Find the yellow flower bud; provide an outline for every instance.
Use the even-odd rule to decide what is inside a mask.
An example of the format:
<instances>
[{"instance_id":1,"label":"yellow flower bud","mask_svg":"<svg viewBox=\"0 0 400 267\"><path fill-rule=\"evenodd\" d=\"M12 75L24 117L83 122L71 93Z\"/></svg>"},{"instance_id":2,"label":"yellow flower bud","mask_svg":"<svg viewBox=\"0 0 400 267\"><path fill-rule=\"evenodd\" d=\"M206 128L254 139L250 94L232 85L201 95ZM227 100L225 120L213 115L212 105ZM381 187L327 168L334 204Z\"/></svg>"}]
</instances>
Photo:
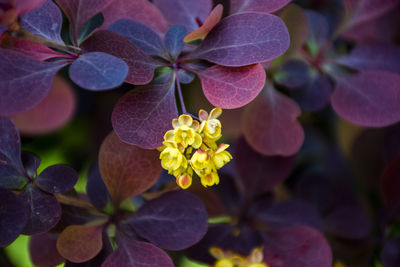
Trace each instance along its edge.
<instances>
[{"instance_id":1,"label":"yellow flower bud","mask_svg":"<svg viewBox=\"0 0 400 267\"><path fill-rule=\"evenodd\" d=\"M190 174L186 173L177 176L176 181L179 186L183 189L187 189L192 183L192 176Z\"/></svg>"}]
</instances>

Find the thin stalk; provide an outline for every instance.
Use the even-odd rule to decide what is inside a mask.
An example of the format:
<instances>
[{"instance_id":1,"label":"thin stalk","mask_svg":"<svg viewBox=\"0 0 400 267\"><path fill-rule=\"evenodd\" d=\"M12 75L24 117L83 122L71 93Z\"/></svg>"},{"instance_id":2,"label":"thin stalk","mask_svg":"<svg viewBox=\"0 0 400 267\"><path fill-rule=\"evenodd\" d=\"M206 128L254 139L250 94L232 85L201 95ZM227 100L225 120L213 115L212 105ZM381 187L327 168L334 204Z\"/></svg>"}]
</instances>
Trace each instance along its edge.
<instances>
[{"instance_id":1,"label":"thin stalk","mask_svg":"<svg viewBox=\"0 0 400 267\"><path fill-rule=\"evenodd\" d=\"M178 92L181 105L182 111L185 114L187 114L187 111L185 106L182 92L180 82L179 80L178 69L175 65L174 67L174 72L175 72L177 88Z\"/></svg>"}]
</instances>

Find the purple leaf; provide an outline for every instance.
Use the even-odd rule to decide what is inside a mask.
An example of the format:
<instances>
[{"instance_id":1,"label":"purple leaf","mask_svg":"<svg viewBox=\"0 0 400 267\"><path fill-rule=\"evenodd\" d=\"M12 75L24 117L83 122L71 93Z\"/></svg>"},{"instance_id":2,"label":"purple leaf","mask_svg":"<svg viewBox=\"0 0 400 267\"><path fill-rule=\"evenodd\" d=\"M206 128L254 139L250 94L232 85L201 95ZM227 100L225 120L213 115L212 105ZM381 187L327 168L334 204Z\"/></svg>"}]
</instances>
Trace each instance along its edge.
<instances>
[{"instance_id":1,"label":"purple leaf","mask_svg":"<svg viewBox=\"0 0 400 267\"><path fill-rule=\"evenodd\" d=\"M0 116L0 164L7 164L11 165L15 167L20 171L24 170L21 160L21 145L19 133L14 124L9 118Z\"/></svg>"},{"instance_id":2,"label":"purple leaf","mask_svg":"<svg viewBox=\"0 0 400 267\"><path fill-rule=\"evenodd\" d=\"M242 181L247 192L251 195L257 195L268 191L285 180L289 175L294 167L295 157L290 157L286 158L282 157L270 157L261 155L252 149L242 137L236 144L234 160Z\"/></svg>"},{"instance_id":3,"label":"purple leaf","mask_svg":"<svg viewBox=\"0 0 400 267\"><path fill-rule=\"evenodd\" d=\"M178 75L179 81L181 84L188 84L192 82L194 80L195 76L192 72L187 71L183 69L179 69L178 71Z\"/></svg>"},{"instance_id":4,"label":"purple leaf","mask_svg":"<svg viewBox=\"0 0 400 267\"><path fill-rule=\"evenodd\" d=\"M298 59L292 59L283 63L279 68L275 74L274 77L275 82L286 87L291 88L296 88L305 85L310 79L310 72L309 65L305 61Z\"/></svg>"},{"instance_id":5,"label":"purple leaf","mask_svg":"<svg viewBox=\"0 0 400 267\"><path fill-rule=\"evenodd\" d=\"M100 209L104 208L111 198L103 180L101 176L98 164L94 164L89 170L87 181L86 189L87 195L90 200L96 207Z\"/></svg>"},{"instance_id":6,"label":"purple leaf","mask_svg":"<svg viewBox=\"0 0 400 267\"><path fill-rule=\"evenodd\" d=\"M112 125L119 138L125 142L145 148L150 149L154 149L162 145L163 137L166 131L170 129L172 119L177 117L178 115L175 99L175 95L174 78L167 83L153 84L135 88L123 96L118 102L114 108L112 115Z\"/></svg>"},{"instance_id":7,"label":"purple leaf","mask_svg":"<svg viewBox=\"0 0 400 267\"><path fill-rule=\"evenodd\" d=\"M339 116L357 125L371 127L383 127L400 121L400 93L399 89L400 79L400 75L383 71L364 71L357 74L340 78L332 95L331 100L332 107Z\"/></svg>"},{"instance_id":8,"label":"purple leaf","mask_svg":"<svg viewBox=\"0 0 400 267\"><path fill-rule=\"evenodd\" d=\"M38 104L43 100L50 90L53 79L55 75L65 64L42 62L17 52L12 51L10 50L0 49L0 95L2 96L0 99L0 114L10 115L13 114L26 111Z\"/></svg>"},{"instance_id":9,"label":"purple leaf","mask_svg":"<svg viewBox=\"0 0 400 267\"><path fill-rule=\"evenodd\" d=\"M30 1L22 0L15 0L13 1L12 1L17 13L18 14L22 14L34 9L41 5L45 0L28 0Z\"/></svg>"},{"instance_id":10,"label":"purple leaf","mask_svg":"<svg viewBox=\"0 0 400 267\"><path fill-rule=\"evenodd\" d=\"M182 0L153 0L153 4L159 8L167 20L171 25L179 24L185 26L188 32L191 32L199 27L197 20L204 22L212 8L212 0L198 0L194 1Z\"/></svg>"},{"instance_id":11,"label":"purple leaf","mask_svg":"<svg viewBox=\"0 0 400 267\"><path fill-rule=\"evenodd\" d=\"M242 124L244 135L250 146L258 152L264 155L272 155L289 156L295 154L300 148L304 139L304 133L302 127L296 118L300 115L301 111L298 105L292 100L276 90L271 86L267 86L263 92L248 106L243 115Z\"/></svg>"},{"instance_id":12,"label":"purple leaf","mask_svg":"<svg viewBox=\"0 0 400 267\"><path fill-rule=\"evenodd\" d=\"M380 178L380 185L382 190L384 202L386 205L390 213L390 217L394 217L399 218L400 216L400 194L398 194L400 187L400 156L398 156L393 159L386 165L382 174Z\"/></svg>"},{"instance_id":13,"label":"purple leaf","mask_svg":"<svg viewBox=\"0 0 400 267\"><path fill-rule=\"evenodd\" d=\"M33 186L28 184L24 189L18 196L28 207L28 220L22 232L23 234L30 235L42 233L47 232L57 224L61 217L61 207L56 198L52 195L48 194Z\"/></svg>"},{"instance_id":14,"label":"purple leaf","mask_svg":"<svg viewBox=\"0 0 400 267\"><path fill-rule=\"evenodd\" d=\"M164 40L165 46L169 54L171 55L173 59L177 59L177 58L183 49L185 45L183 41L184 37L187 35L187 31L185 27L181 25L173 25L168 31L165 36Z\"/></svg>"},{"instance_id":15,"label":"purple leaf","mask_svg":"<svg viewBox=\"0 0 400 267\"><path fill-rule=\"evenodd\" d=\"M70 23L70 33L71 39L76 45L77 43L79 34L81 29L85 22L86 22L92 17L103 10L106 6L110 4L113 0L56 0L56 2L61 8L65 14L68 18Z\"/></svg>"},{"instance_id":16,"label":"purple leaf","mask_svg":"<svg viewBox=\"0 0 400 267\"><path fill-rule=\"evenodd\" d=\"M381 253L381 259L384 267L396 267L400 265L400 239L399 237L391 239L385 240Z\"/></svg>"},{"instance_id":17,"label":"purple leaf","mask_svg":"<svg viewBox=\"0 0 400 267\"><path fill-rule=\"evenodd\" d=\"M298 200L291 200L283 202L272 205L269 207L262 207L257 209L253 211L256 218L265 223L268 229L275 230L283 227L294 226L309 226L313 228L322 232L323 228L323 223L316 209L308 203L304 201Z\"/></svg>"},{"instance_id":18,"label":"purple leaf","mask_svg":"<svg viewBox=\"0 0 400 267\"><path fill-rule=\"evenodd\" d=\"M349 239L362 239L367 237L370 231L371 226L369 219L361 208L357 206L345 206L334 209L329 215L325 217L325 231L336 236L340 238Z\"/></svg>"},{"instance_id":19,"label":"purple leaf","mask_svg":"<svg viewBox=\"0 0 400 267\"><path fill-rule=\"evenodd\" d=\"M19 235L24 227L27 220L27 216L25 207L23 202L15 195L10 191L6 189L0 187L0 247L6 246L15 240Z\"/></svg>"},{"instance_id":20,"label":"purple leaf","mask_svg":"<svg viewBox=\"0 0 400 267\"><path fill-rule=\"evenodd\" d=\"M128 75L126 78L126 82L138 85L146 84L150 82L153 78L156 65L152 58L146 54L127 39L120 35L110 31L104 30L99 30L90 36L82 45L82 49L87 52L98 51L107 53L122 59L129 67Z\"/></svg>"},{"instance_id":21,"label":"purple leaf","mask_svg":"<svg viewBox=\"0 0 400 267\"><path fill-rule=\"evenodd\" d=\"M49 167L44 170L40 174L34 182L43 190L50 193L65 193L69 191L73 188L76 183L78 179L78 175L74 169L68 166L59 164L60 165L54 165Z\"/></svg>"},{"instance_id":22,"label":"purple leaf","mask_svg":"<svg viewBox=\"0 0 400 267\"><path fill-rule=\"evenodd\" d=\"M49 233L40 234L32 236L29 241L29 250L30 258L35 266L43 267L48 266L56 266L62 263L64 259L58 252L56 246L57 239L59 235L57 233L53 233L47 232Z\"/></svg>"},{"instance_id":23,"label":"purple leaf","mask_svg":"<svg viewBox=\"0 0 400 267\"><path fill-rule=\"evenodd\" d=\"M249 0L245 1L241 0L231 0L230 3L230 12L231 14L236 13L247 11L253 11L271 13L276 11L280 9L286 5L291 1L289 0L271 0L267 1L263 0Z\"/></svg>"},{"instance_id":24,"label":"purple leaf","mask_svg":"<svg viewBox=\"0 0 400 267\"><path fill-rule=\"evenodd\" d=\"M238 68L231 68L215 65L212 67L204 70L197 73L202 83L203 91L205 95L212 105L222 108L227 109L239 108L247 104L255 98L264 87L266 76L264 68L259 64L252 65Z\"/></svg>"},{"instance_id":25,"label":"purple leaf","mask_svg":"<svg viewBox=\"0 0 400 267\"><path fill-rule=\"evenodd\" d=\"M308 21L309 28L308 33L308 42L319 47L324 43L326 42L329 36L329 25L327 20L324 16L319 13L314 11L308 10L306 14Z\"/></svg>"},{"instance_id":26,"label":"purple leaf","mask_svg":"<svg viewBox=\"0 0 400 267\"><path fill-rule=\"evenodd\" d=\"M194 195L181 191L175 191L166 193L159 197L145 204L136 212L133 218L127 221L134 229L137 234L159 247L170 250L181 250L193 245L199 241L206 234L208 223L208 216L202 201Z\"/></svg>"},{"instance_id":27,"label":"purple leaf","mask_svg":"<svg viewBox=\"0 0 400 267\"><path fill-rule=\"evenodd\" d=\"M233 15L225 18L213 28L196 51L191 56L191 58L200 58L225 66L243 66L271 60L283 54L289 48L289 36L287 28L281 19L273 15L256 12L247 12Z\"/></svg>"},{"instance_id":28,"label":"purple leaf","mask_svg":"<svg viewBox=\"0 0 400 267\"><path fill-rule=\"evenodd\" d=\"M106 9L102 11L104 18L104 22L101 28L105 29L117 20L126 18L138 21L148 26L161 33L167 32L168 28L168 24L160 10L147 0L137 0L133 1L129 0L114 0Z\"/></svg>"},{"instance_id":29,"label":"purple leaf","mask_svg":"<svg viewBox=\"0 0 400 267\"><path fill-rule=\"evenodd\" d=\"M320 232L311 228L302 226L295 227L284 228L274 231L269 232L265 235L264 250L264 260L269 266L290 267L307 267L311 266L326 267L332 267L332 253L328 243Z\"/></svg>"},{"instance_id":30,"label":"purple leaf","mask_svg":"<svg viewBox=\"0 0 400 267\"><path fill-rule=\"evenodd\" d=\"M8 25L4 25L6 26L0 26L0 37L3 33L4 32L8 29Z\"/></svg>"},{"instance_id":31,"label":"purple leaf","mask_svg":"<svg viewBox=\"0 0 400 267\"><path fill-rule=\"evenodd\" d=\"M370 41L358 44L355 49L352 50L349 55L335 60L336 63L342 64L351 68L362 71L365 70L382 70L396 73L400 75L400 46L392 44L386 43L382 43Z\"/></svg>"},{"instance_id":32,"label":"purple leaf","mask_svg":"<svg viewBox=\"0 0 400 267\"><path fill-rule=\"evenodd\" d=\"M162 56L165 54L165 48L161 38L159 34L154 31L149 27L139 22L133 20L127 19L119 19L106 29L119 34L127 38L146 53L153 55Z\"/></svg>"},{"instance_id":33,"label":"purple leaf","mask_svg":"<svg viewBox=\"0 0 400 267\"><path fill-rule=\"evenodd\" d=\"M117 87L123 83L128 74L129 68L127 64L121 59L106 53L100 52L91 52L82 55L70 65L69 74L72 81L83 88L95 91L105 90Z\"/></svg>"},{"instance_id":34,"label":"purple leaf","mask_svg":"<svg viewBox=\"0 0 400 267\"><path fill-rule=\"evenodd\" d=\"M27 179L14 167L10 165L6 164L0 163L0 186L4 188L12 189L16 189L27 181Z\"/></svg>"},{"instance_id":35,"label":"purple leaf","mask_svg":"<svg viewBox=\"0 0 400 267\"><path fill-rule=\"evenodd\" d=\"M60 35L62 24L62 14L59 8L51 0L47 0L41 5L37 8L25 14L21 18L21 26L26 30L34 34L59 43L64 43Z\"/></svg>"},{"instance_id":36,"label":"purple leaf","mask_svg":"<svg viewBox=\"0 0 400 267\"><path fill-rule=\"evenodd\" d=\"M174 265L172 261L168 255L164 251L149 243L140 241L133 240L121 235L120 238L120 242L117 250L112 253L101 266L104 267L116 267L120 266L131 267L173 267Z\"/></svg>"}]
</instances>

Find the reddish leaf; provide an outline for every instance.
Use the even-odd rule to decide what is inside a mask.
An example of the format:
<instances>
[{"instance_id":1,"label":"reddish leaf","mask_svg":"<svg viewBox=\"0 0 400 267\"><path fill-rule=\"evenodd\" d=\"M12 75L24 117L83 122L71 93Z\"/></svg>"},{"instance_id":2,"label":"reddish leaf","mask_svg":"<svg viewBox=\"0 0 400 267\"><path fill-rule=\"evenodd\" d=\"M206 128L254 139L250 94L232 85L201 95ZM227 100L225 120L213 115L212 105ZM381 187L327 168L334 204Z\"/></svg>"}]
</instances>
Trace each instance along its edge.
<instances>
[{"instance_id":1,"label":"reddish leaf","mask_svg":"<svg viewBox=\"0 0 400 267\"><path fill-rule=\"evenodd\" d=\"M283 54L289 48L289 35L286 27L281 19L273 15L256 12L247 12L233 15L225 18L213 28L196 51L190 56L193 58L200 58L225 66L243 66L271 60Z\"/></svg>"},{"instance_id":2,"label":"reddish leaf","mask_svg":"<svg viewBox=\"0 0 400 267\"><path fill-rule=\"evenodd\" d=\"M331 97L331 103L333 108L339 116L353 123L361 126L378 127L383 127L400 121L400 93L399 89L400 79L400 75L395 74L383 71L362 71L357 74L340 78L337 82L336 88Z\"/></svg>"},{"instance_id":3,"label":"reddish leaf","mask_svg":"<svg viewBox=\"0 0 400 267\"><path fill-rule=\"evenodd\" d=\"M237 68L230 68L216 65L212 67L199 72L197 72L202 84L203 90L205 95L212 105L222 108L227 109L239 108L247 104L255 98L263 88L266 78L265 69L259 64Z\"/></svg>"},{"instance_id":4,"label":"reddish leaf","mask_svg":"<svg viewBox=\"0 0 400 267\"><path fill-rule=\"evenodd\" d=\"M380 183L383 195L383 198L387 207L390 212L391 217L400 217L400 196L399 192L400 188L400 155L390 161L386 166L380 178Z\"/></svg>"},{"instance_id":5,"label":"reddish leaf","mask_svg":"<svg viewBox=\"0 0 400 267\"><path fill-rule=\"evenodd\" d=\"M271 0L267 1L263 0L231 0L230 2L231 10L231 14L235 13L247 11L251 11L264 12L271 13L280 9L286 5L291 1L289 0Z\"/></svg>"},{"instance_id":6,"label":"reddish leaf","mask_svg":"<svg viewBox=\"0 0 400 267\"><path fill-rule=\"evenodd\" d=\"M72 262L79 263L87 261L91 259L97 255L101 250L103 245L102 238L102 234L103 226L71 225L64 229L64 230L60 235L57 241L57 247L58 251L63 257Z\"/></svg>"},{"instance_id":7,"label":"reddish leaf","mask_svg":"<svg viewBox=\"0 0 400 267\"><path fill-rule=\"evenodd\" d=\"M56 246L58 235L57 233L52 233L48 233L42 234L32 236L29 241L29 250L30 258L35 266L41 267L56 266L62 263L64 259L58 252Z\"/></svg>"},{"instance_id":8,"label":"reddish leaf","mask_svg":"<svg viewBox=\"0 0 400 267\"><path fill-rule=\"evenodd\" d=\"M201 26L197 29L191 32L185 36L184 41L185 42L190 42L198 39L203 38L218 24L221 19L223 14L223 6L222 4L218 4L210 13L207 18Z\"/></svg>"},{"instance_id":9,"label":"reddish leaf","mask_svg":"<svg viewBox=\"0 0 400 267\"><path fill-rule=\"evenodd\" d=\"M127 93L122 97L114 108L112 115L112 121L113 127L118 136L125 142L144 148L150 149L154 149L162 145L163 137L166 131L170 129L172 119L177 117L178 115L175 99L174 81L172 79L169 83L153 84L136 88Z\"/></svg>"},{"instance_id":10,"label":"reddish leaf","mask_svg":"<svg viewBox=\"0 0 400 267\"><path fill-rule=\"evenodd\" d=\"M198 0L194 1L182 0L154 0L153 3L160 9L164 16L171 25L179 24L185 26L188 32L191 32L199 27L197 20L204 21L207 17L212 7L212 0Z\"/></svg>"},{"instance_id":11,"label":"reddish leaf","mask_svg":"<svg viewBox=\"0 0 400 267\"><path fill-rule=\"evenodd\" d=\"M104 30L99 30L89 37L82 45L83 51L96 51L108 53L122 59L129 67L128 75L126 78L126 82L138 85L149 83L153 78L154 74L154 69L157 67L153 60L127 39L116 33Z\"/></svg>"},{"instance_id":12,"label":"reddish leaf","mask_svg":"<svg viewBox=\"0 0 400 267\"><path fill-rule=\"evenodd\" d=\"M116 206L123 200L129 197L142 193L153 185L158 178L161 172L161 166L158 158L159 154L158 151L148 150L142 149L122 142L113 131L103 142L99 154L99 165L101 174L105 183Z\"/></svg>"},{"instance_id":13,"label":"reddish leaf","mask_svg":"<svg viewBox=\"0 0 400 267\"><path fill-rule=\"evenodd\" d=\"M65 14L68 18L70 23L70 34L71 38L76 45L77 43L79 34L81 29L85 22L86 22L92 17L107 7L113 0L56 0L57 4L61 7Z\"/></svg>"},{"instance_id":14,"label":"reddish leaf","mask_svg":"<svg viewBox=\"0 0 400 267\"><path fill-rule=\"evenodd\" d=\"M116 251L111 254L102 265L102 267L117 267L121 266L128 267L173 267L174 265L172 261L168 255L162 250L152 244L140 241L133 240L123 236L121 236L119 245Z\"/></svg>"},{"instance_id":15,"label":"reddish leaf","mask_svg":"<svg viewBox=\"0 0 400 267\"><path fill-rule=\"evenodd\" d=\"M22 14L34 9L42 4L42 3L46 1L47 0L28 0L30 1L22 0L15 0L13 1L12 1L16 10L17 14Z\"/></svg>"},{"instance_id":16,"label":"reddish leaf","mask_svg":"<svg viewBox=\"0 0 400 267\"><path fill-rule=\"evenodd\" d=\"M105 29L118 19L126 18L135 20L143 23L162 33L166 32L168 29L168 24L159 9L147 0L114 0L106 9L102 11L104 18L104 22L101 28Z\"/></svg>"},{"instance_id":17,"label":"reddish leaf","mask_svg":"<svg viewBox=\"0 0 400 267\"><path fill-rule=\"evenodd\" d=\"M243 114L242 125L245 138L252 148L263 155L274 155L289 156L295 154L300 148L304 139L304 133L300 124L296 119L300 114L301 110L295 102L281 93L275 90L272 86L268 86L263 93L250 104Z\"/></svg>"},{"instance_id":18,"label":"reddish leaf","mask_svg":"<svg viewBox=\"0 0 400 267\"><path fill-rule=\"evenodd\" d=\"M264 250L264 260L269 266L290 267L308 267L312 266L325 267L332 267L332 253L329 245L322 234L316 230L308 227L299 226L297 227L284 228L279 230L268 232L265 237Z\"/></svg>"},{"instance_id":19,"label":"reddish leaf","mask_svg":"<svg viewBox=\"0 0 400 267\"><path fill-rule=\"evenodd\" d=\"M43 101L32 109L23 113L17 114L12 117L19 131L26 134L39 134L53 131L65 125L72 117L76 103L75 95L73 90L67 82L56 75L50 92Z\"/></svg>"}]
</instances>

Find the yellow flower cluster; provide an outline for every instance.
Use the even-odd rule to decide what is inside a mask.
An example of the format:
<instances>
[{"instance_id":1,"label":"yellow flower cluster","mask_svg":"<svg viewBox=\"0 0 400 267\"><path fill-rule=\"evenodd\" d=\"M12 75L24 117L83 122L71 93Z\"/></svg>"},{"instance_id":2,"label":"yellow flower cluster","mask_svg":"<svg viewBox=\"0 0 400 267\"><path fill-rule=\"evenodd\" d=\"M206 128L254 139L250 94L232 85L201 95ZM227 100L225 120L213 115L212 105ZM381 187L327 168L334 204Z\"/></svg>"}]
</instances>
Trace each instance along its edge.
<instances>
[{"instance_id":1,"label":"yellow flower cluster","mask_svg":"<svg viewBox=\"0 0 400 267\"><path fill-rule=\"evenodd\" d=\"M210 250L210 254L214 256L217 260L215 264L211 267L269 267L263 261L263 254L261 248L257 248L253 249L250 255L246 257L229 251L224 251L221 249L213 246Z\"/></svg>"},{"instance_id":2,"label":"yellow flower cluster","mask_svg":"<svg viewBox=\"0 0 400 267\"><path fill-rule=\"evenodd\" d=\"M226 144L217 145L215 142L221 138L221 122L217 119L223 111L219 108L214 108L209 114L204 110L199 110L199 115L200 123L187 114L180 115L178 119L173 119L172 123L173 129L165 132L163 146L158 149L161 151L160 157L162 167L176 177L176 182L181 188L186 189L192 184L192 179L194 172L200 177L202 185L206 187L219 183L219 178L217 170L221 168L232 159L231 155L226 149L230 146Z\"/></svg>"}]
</instances>

